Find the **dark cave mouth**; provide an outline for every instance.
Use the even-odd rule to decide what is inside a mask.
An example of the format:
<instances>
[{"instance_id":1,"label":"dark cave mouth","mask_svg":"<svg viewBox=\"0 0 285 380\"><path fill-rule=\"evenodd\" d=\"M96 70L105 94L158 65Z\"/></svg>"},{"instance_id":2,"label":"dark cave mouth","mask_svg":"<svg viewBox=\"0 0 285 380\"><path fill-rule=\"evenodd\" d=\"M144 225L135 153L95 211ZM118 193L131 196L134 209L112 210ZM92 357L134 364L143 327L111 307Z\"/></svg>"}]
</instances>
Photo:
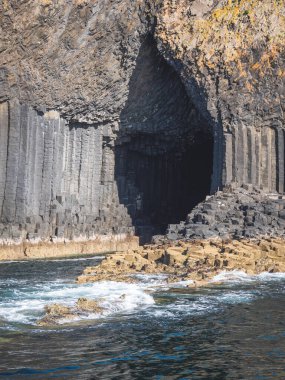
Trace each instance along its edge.
<instances>
[{"instance_id":1,"label":"dark cave mouth","mask_svg":"<svg viewBox=\"0 0 285 380\"><path fill-rule=\"evenodd\" d=\"M149 37L142 45L137 59L136 66L129 84L129 94L127 102L120 118L121 126L115 149L115 177L118 189L120 203L127 207L135 232L140 238L141 243L150 242L152 235L165 234L168 225L178 223L186 218L187 214L210 193L212 171L213 167L213 139L211 127L194 106L185 89L178 74L160 55L153 39Z\"/></svg>"},{"instance_id":2,"label":"dark cave mouth","mask_svg":"<svg viewBox=\"0 0 285 380\"><path fill-rule=\"evenodd\" d=\"M187 214L200 202L204 200L210 192L212 165L212 138L202 133L195 137L195 142L182 150L178 148L164 153L153 155L133 149L138 144L143 145L147 144L151 152L150 136L133 136L129 143L121 145L116 148L117 180L120 200L127 208L135 229L136 235L140 237L142 243L150 242L152 235L165 234L168 225L178 223L186 218ZM156 137L151 136L152 142L155 147ZM119 175L119 168L124 171Z\"/></svg>"}]
</instances>

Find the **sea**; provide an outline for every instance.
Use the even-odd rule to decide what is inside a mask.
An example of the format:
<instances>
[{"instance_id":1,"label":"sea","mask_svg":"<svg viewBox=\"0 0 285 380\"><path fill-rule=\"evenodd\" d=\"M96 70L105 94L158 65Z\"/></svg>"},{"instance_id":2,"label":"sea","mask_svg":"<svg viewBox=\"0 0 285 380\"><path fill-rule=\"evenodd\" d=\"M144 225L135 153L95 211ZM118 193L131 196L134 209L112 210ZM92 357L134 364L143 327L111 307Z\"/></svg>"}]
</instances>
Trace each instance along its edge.
<instances>
[{"instance_id":1,"label":"sea","mask_svg":"<svg viewBox=\"0 0 285 380\"><path fill-rule=\"evenodd\" d=\"M0 379L136 379L251 380L285 380L285 273L270 274L265 273L255 276L248 276L243 271L223 272L216 276L215 281L204 288L194 289L186 286L191 282L169 283L166 275L137 275L137 284L112 281L104 281L88 284L77 284L75 280L86 266L98 265L104 256L87 256L63 259L0 262ZM59 326L41 327L36 323L44 316L44 305L59 303L72 306L80 296L96 300L105 310L100 314L86 314L72 321L63 321Z\"/></svg>"}]
</instances>

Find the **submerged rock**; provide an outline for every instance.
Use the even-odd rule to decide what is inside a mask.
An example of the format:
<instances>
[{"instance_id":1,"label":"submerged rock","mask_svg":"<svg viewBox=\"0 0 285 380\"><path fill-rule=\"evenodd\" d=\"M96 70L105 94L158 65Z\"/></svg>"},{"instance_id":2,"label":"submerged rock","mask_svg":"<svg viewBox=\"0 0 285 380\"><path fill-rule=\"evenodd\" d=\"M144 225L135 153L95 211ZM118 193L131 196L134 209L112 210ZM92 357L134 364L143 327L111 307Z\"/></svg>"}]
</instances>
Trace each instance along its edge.
<instances>
[{"instance_id":1,"label":"submerged rock","mask_svg":"<svg viewBox=\"0 0 285 380\"><path fill-rule=\"evenodd\" d=\"M93 313L99 314L103 312L104 308L101 307L96 300L89 299L85 298L79 298L74 306L72 307L60 304L56 304L46 305L44 311L45 309L45 316L36 323L40 326L51 326L65 323L87 315L90 313L95 314Z\"/></svg>"},{"instance_id":2,"label":"submerged rock","mask_svg":"<svg viewBox=\"0 0 285 380\"><path fill-rule=\"evenodd\" d=\"M85 298L79 298L76 303L76 308L77 308L79 312L87 312L98 313L102 313L104 309L100 306L99 305L97 301Z\"/></svg>"},{"instance_id":3,"label":"submerged rock","mask_svg":"<svg viewBox=\"0 0 285 380\"><path fill-rule=\"evenodd\" d=\"M64 305L58 304L53 304L49 305L46 305L44 310L45 310L46 315L39 322L38 320L38 325L43 326L54 325L58 324L63 320L71 320L76 318L76 316L72 308Z\"/></svg>"}]
</instances>

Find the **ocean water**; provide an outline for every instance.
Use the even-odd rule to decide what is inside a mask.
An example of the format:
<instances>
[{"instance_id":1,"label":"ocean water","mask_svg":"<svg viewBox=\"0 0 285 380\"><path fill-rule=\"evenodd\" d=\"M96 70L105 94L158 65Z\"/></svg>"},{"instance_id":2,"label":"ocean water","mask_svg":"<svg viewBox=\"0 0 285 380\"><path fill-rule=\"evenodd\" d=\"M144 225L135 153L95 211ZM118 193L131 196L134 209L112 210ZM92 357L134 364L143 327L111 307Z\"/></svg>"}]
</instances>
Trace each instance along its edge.
<instances>
[{"instance_id":1,"label":"ocean water","mask_svg":"<svg viewBox=\"0 0 285 380\"><path fill-rule=\"evenodd\" d=\"M103 256L95 256L87 258L0 263L0 379L193 379L228 379L285 380L285 274L263 274L251 277L242 272L235 271L218 275L215 281L224 281L222 285L212 284L206 288L195 290L187 287L187 283L168 284L166 275L138 275L139 284L117 283L113 281L104 281L92 284L76 285L75 280L85 266L98 264ZM78 320L53 327L39 327L36 323L44 314L44 305L57 302L72 306L80 296L95 299L105 308L101 315L87 314Z\"/></svg>"}]
</instances>

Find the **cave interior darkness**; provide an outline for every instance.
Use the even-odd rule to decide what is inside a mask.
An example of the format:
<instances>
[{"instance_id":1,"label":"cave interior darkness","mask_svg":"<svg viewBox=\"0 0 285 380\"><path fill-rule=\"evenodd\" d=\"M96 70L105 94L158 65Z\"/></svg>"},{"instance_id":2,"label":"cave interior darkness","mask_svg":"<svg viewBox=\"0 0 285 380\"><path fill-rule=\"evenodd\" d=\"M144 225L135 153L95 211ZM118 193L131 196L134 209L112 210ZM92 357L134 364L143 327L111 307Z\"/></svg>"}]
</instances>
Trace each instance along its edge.
<instances>
[{"instance_id":1,"label":"cave interior darkness","mask_svg":"<svg viewBox=\"0 0 285 380\"><path fill-rule=\"evenodd\" d=\"M186 218L187 214L210 193L211 179L213 163L213 142L212 131L209 124L195 108L184 87L179 76L159 53L153 38L149 37L142 44L129 85L129 93L127 102L120 116L120 132L116 141L115 152L115 179L117 183L120 203L126 206L131 217L133 225L141 243L148 243L153 235L164 234L168 225L178 223Z\"/></svg>"}]
</instances>

